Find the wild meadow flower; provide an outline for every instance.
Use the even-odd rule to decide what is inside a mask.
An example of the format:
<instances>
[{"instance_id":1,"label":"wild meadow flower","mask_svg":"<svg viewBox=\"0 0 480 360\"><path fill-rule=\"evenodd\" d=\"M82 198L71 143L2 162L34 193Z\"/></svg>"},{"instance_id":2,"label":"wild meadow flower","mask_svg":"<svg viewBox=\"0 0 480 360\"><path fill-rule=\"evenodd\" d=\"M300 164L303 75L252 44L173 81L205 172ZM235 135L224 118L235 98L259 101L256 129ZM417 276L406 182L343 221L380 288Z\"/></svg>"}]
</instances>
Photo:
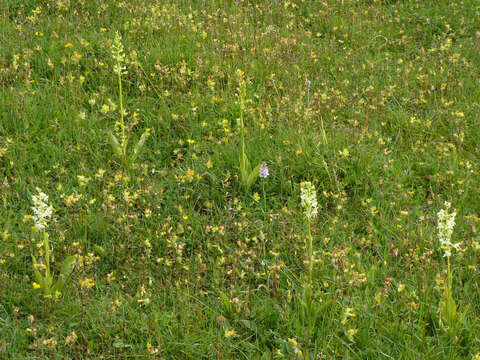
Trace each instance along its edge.
<instances>
[{"instance_id":1,"label":"wild meadow flower","mask_svg":"<svg viewBox=\"0 0 480 360\"><path fill-rule=\"evenodd\" d=\"M146 140L150 135L151 129L146 129L134 147L130 157L127 159L127 145L128 141L126 132L127 128L124 117L127 115L123 102L122 75L127 74L125 63L125 54L120 33L117 31L113 40L111 51L112 57L114 61L113 70L114 73L117 77L120 114L120 121L115 123L115 128L118 133L118 138L111 132L108 133L108 138L115 154L121 158L124 166L131 163L136 160L144 145ZM101 112L107 113L109 111L115 111L116 105L109 99L110 104L102 106Z\"/></svg>"},{"instance_id":2,"label":"wild meadow flower","mask_svg":"<svg viewBox=\"0 0 480 360\"><path fill-rule=\"evenodd\" d=\"M117 31L114 38L112 46L112 57L115 62L113 67L113 71L117 76L118 80L118 84L120 105L120 122L116 123L120 131L120 143L111 133L110 138L112 146L117 155L121 155L124 159L126 155L126 145L125 124L124 117L125 113L123 107L122 79L122 75L125 71L124 63L125 59L124 49L119 32Z\"/></svg>"},{"instance_id":3,"label":"wild meadow flower","mask_svg":"<svg viewBox=\"0 0 480 360\"><path fill-rule=\"evenodd\" d=\"M438 236L442 250L444 251L444 255L447 259L447 272L445 286L442 297L439 303L440 324L442 328L453 334L461 328L463 322L468 309L468 305L463 313L459 313L453 297L453 272L451 268L450 259L452 252L452 248L458 250L459 243L454 244L451 240L455 223L456 212L454 211L450 212L451 205L449 202L445 202L445 208L440 210L437 214L438 221L437 226L438 232Z\"/></svg>"},{"instance_id":4,"label":"wild meadow flower","mask_svg":"<svg viewBox=\"0 0 480 360\"><path fill-rule=\"evenodd\" d=\"M310 221L312 218L318 214L318 207L316 191L314 186L309 182L301 182L301 204L304 209L304 214L306 218Z\"/></svg>"},{"instance_id":5,"label":"wild meadow flower","mask_svg":"<svg viewBox=\"0 0 480 360\"><path fill-rule=\"evenodd\" d=\"M300 196L306 222L306 228L307 232L306 237L306 245L308 264L308 269L303 286L304 287L303 298L301 301L302 308L304 315L303 321L305 322L306 326L307 341L306 348L309 348L310 336L311 335L315 326L316 306L313 300L313 267L314 263L313 240L311 232L311 222L318 213L318 207L316 190L314 186L311 182L301 182L300 187L301 192Z\"/></svg>"},{"instance_id":6,"label":"wild meadow flower","mask_svg":"<svg viewBox=\"0 0 480 360\"><path fill-rule=\"evenodd\" d=\"M112 57L115 61L114 67L113 68L114 72L118 75L121 75L125 73L125 66L123 65L125 61L124 47L123 46L119 32L117 31L114 38L111 51L112 53Z\"/></svg>"},{"instance_id":7,"label":"wild meadow flower","mask_svg":"<svg viewBox=\"0 0 480 360\"><path fill-rule=\"evenodd\" d=\"M348 321L349 318L355 318L356 316L354 309L350 307L346 307L343 313L341 323L342 325L346 325Z\"/></svg>"},{"instance_id":8,"label":"wild meadow flower","mask_svg":"<svg viewBox=\"0 0 480 360\"><path fill-rule=\"evenodd\" d=\"M291 346L293 351L296 356L301 356L303 355L298 343L296 339L297 338L288 338L288 342Z\"/></svg>"},{"instance_id":9,"label":"wild meadow flower","mask_svg":"<svg viewBox=\"0 0 480 360\"><path fill-rule=\"evenodd\" d=\"M304 209L304 215L307 221L307 238L308 242L307 246L308 254L309 269L308 274L309 284L312 284L313 265L314 261L313 250L313 239L311 233L311 222L314 217L318 214L318 206L317 199L316 190L314 186L311 182L303 182L300 184L301 188L301 204Z\"/></svg>"},{"instance_id":10,"label":"wild meadow flower","mask_svg":"<svg viewBox=\"0 0 480 360\"><path fill-rule=\"evenodd\" d=\"M259 177L264 180L269 176L269 172L268 167L266 162L262 162L259 171ZM262 181L262 185L264 201L264 208L266 212L266 198L265 185L265 181Z\"/></svg>"},{"instance_id":11,"label":"wild meadow flower","mask_svg":"<svg viewBox=\"0 0 480 360\"><path fill-rule=\"evenodd\" d=\"M245 136L246 138L246 130L244 118L244 114L246 110L247 98L247 86L248 80L246 79L242 70L238 69L236 73L238 81L237 96L240 109L240 115L238 120L240 137L240 145L241 145L239 161L240 181L245 190L248 190L258 179L260 172L261 164L259 164L253 168L248 158L246 151Z\"/></svg>"},{"instance_id":12,"label":"wild meadow flower","mask_svg":"<svg viewBox=\"0 0 480 360\"><path fill-rule=\"evenodd\" d=\"M350 342L354 342L354 336L358 333L358 329L349 329L346 333L347 337Z\"/></svg>"},{"instance_id":13,"label":"wild meadow flower","mask_svg":"<svg viewBox=\"0 0 480 360\"><path fill-rule=\"evenodd\" d=\"M39 231L45 229L48 224L48 220L52 217L53 211L53 207L48 204L48 196L44 193L38 187L37 190L38 194L32 196L32 200L33 204L32 208L34 215L33 214L34 226L34 230Z\"/></svg>"},{"instance_id":14,"label":"wild meadow flower","mask_svg":"<svg viewBox=\"0 0 480 360\"><path fill-rule=\"evenodd\" d=\"M52 218L54 208L48 204L48 196L37 187L37 195L32 196L32 200L33 204L32 209L34 214L32 217L35 223L33 228L35 231L42 232L42 241L39 245L43 245L43 252L42 256L44 261L39 263L32 253L33 270L36 281L32 284L34 289L42 289L45 298L53 298L57 299L61 294L72 271L76 260L76 256L72 256L66 257L62 263L58 279L54 283L54 277L52 273L50 264L51 256L49 237L47 230L48 221Z\"/></svg>"},{"instance_id":15,"label":"wild meadow flower","mask_svg":"<svg viewBox=\"0 0 480 360\"><path fill-rule=\"evenodd\" d=\"M266 162L262 162L259 172L259 177L263 179L267 178L269 176L269 172L268 167Z\"/></svg>"},{"instance_id":16,"label":"wild meadow flower","mask_svg":"<svg viewBox=\"0 0 480 360\"><path fill-rule=\"evenodd\" d=\"M226 339L236 336L236 332L235 329L229 329L231 330L226 329L224 334L225 338L228 338Z\"/></svg>"},{"instance_id":17,"label":"wild meadow flower","mask_svg":"<svg viewBox=\"0 0 480 360\"><path fill-rule=\"evenodd\" d=\"M450 257L452 248L458 249L459 243L454 244L451 242L451 238L455 224L456 211L449 212L450 206L451 208L451 203L445 201L445 208L440 210L437 214L438 222L437 226L438 232L438 236L442 250L444 251L444 257Z\"/></svg>"}]
</instances>

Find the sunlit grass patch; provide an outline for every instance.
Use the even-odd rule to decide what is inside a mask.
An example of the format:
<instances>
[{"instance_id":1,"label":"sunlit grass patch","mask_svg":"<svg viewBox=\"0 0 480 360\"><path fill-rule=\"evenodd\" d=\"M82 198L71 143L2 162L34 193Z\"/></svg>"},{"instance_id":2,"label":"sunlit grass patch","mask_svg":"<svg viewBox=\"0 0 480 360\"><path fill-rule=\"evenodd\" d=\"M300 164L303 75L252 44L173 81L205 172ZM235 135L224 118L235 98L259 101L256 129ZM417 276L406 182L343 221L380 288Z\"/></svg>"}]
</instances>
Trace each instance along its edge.
<instances>
[{"instance_id":1,"label":"sunlit grass patch","mask_svg":"<svg viewBox=\"0 0 480 360\"><path fill-rule=\"evenodd\" d=\"M478 172L480 11L475 1L193 1L52 1L6 0L0 6L0 359L54 358L331 359L474 359L480 355L478 270L480 213ZM32 197L39 187L48 197L48 203L55 211L45 235L32 231ZM438 239L439 212L447 201L456 211L454 232L443 250ZM306 183L318 213L304 217ZM63 259L75 259L60 276ZM58 277L64 280L61 291L54 286ZM447 264L445 250L452 252Z\"/></svg>"}]
</instances>

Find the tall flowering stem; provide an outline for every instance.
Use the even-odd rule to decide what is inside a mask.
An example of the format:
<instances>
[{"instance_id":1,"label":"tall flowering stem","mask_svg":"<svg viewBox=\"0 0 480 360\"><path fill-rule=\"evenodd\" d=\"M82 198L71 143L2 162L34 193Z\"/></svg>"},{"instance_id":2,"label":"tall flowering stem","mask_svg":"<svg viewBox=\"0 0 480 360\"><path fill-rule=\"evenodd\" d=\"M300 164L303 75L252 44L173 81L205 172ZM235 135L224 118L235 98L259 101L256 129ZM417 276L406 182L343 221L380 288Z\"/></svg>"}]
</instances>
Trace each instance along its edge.
<instances>
[{"instance_id":1,"label":"tall flowering stem","mask_svg":"<svg viewBox=\"0 0 480 360\"><path fill-rule=\"evenodd\" d=\"M112 56L115 61L113 69L114 72L117 76L119 93L120 115L121 119L120 120L121 141L120 145L123 158L127 157L126 156L126 139L125 130L124 113L123 100L122 81L121 77L125 72L125 67L124 65L125 57L123 45L121 41L121 37L118 31L115 34L114 40L112 46Z\"/></svg>"},{"instance_id":2,"label":"tall flowering stem","mask_svg":"<svg viewBox=\"0 0 480 360\"><path fill-rule=\"evenodd\" d=\"M32 196L33 207L32 207L34 224L33 229L37 232L42 232L42 238L45 264L39 263L32 253L33 270L36 280L33 284L34 289L41 289L45 298L52 298L53 294L56 298L60 296L73 269L74 264L76 260L76 256L72 256L65 258L62 264L59 276L56 282L53 282L54 278L51 270L50 257L50 251L49 236L47 230L48 224L52 217L54 209L48 202L48 196L37 188L38 195ZM43 269L43 275L41 272Z\"/></svg>"},{"instance_id":3,"label":"tall flowering stem","mask_svg":"<svg viewBox=\"0 0 480 360\"><path fill-rule=\"evenodd\" d=\"M444 255L447 259L447 290L451 295L452 287L452 275L451 271L450 258L452 253L452 249L458 249L458 243L455 244L450 241L452 236L455 223L456 211L449 212L451 207L451 203L445 201L445 208L440 210L437 214L438 220L438 236Z\"/></svg>"},{"instance_id":4,"label":"tall flowering stem","mask_svg":"<svg viewBox=\"0 0 480 360\"><path fill-rule=\"evenodd\" d=\"M239 69L236 72L238 83L238 91L237 95L238 99L238 103L240 108L239 127L241 147L239 160L240 180L242 186L247 190L256 182L260 174L261 164L258 164L253 170L247 155L245 141L246 132L244 120L244 113L246 109L247 95L247 80L244 75L244 72Z\"/></svg>"},{"instance_id":5,"label":"tall flowering stem","mask_svg":"<svg viewBox=\"0 0 480 360\"><path fill-rule=\"evenodd\" d=\"M44 268L45 272L45 276L40 283L41 285L34 285L34 287L41 286L44 294L48 295L48 290L51 286L52 282L50 266L50 256L49 237L46 230L49 221L52 217L54 208L48 203L49 197L38 188L37 189L38 194L32 196L32 201L33 205L32 207L34 224L33 229L37 232L42 232L43 234L42 238L45 258L45 265L41 264L38 264L34 256L32 255L34 270L38 271L37 268Z\"/></svg>"},{"instance_id":6,"label":"tall flowering stem","mask_svg":"<svg viewBox=\"0 0 480 360\"><path fill-rule=\"evenodd\" d=\"M117 76L120 108L120 121L115 123L115 127L120 129L119 134L120 140L111 132L107 135L115 154L122 159L123 165L126 166L136 160L136 159L142 150L146 140L150 135L151 129L147 128L142 135L134 147L129 157L127 155L127 149L128 139L126 133L127 126L124 118L126 114L124 107L123 100L122 75L127 74L125 63L125 56L124 49L119 32L117 31L114 38L111 51L111 54L114 61L113 70L114 74Z\"/></svg>"},{"instance_id":7,"label":"tall flowering stem","mask_svg":"<svg viewBox=\"0 0 480 360\"><path fill-rule=\"evenodd\" d=\"M308 357L308 350L310 342L310 336L315 326L316 310L312 295L313 283L313 267L314 263L313 240L311 232L311 223L318 213L317 195L314 185L310 182L302 182L300 185L301 195L300 193L301 200L301 204L304 210L304 215L307 227L307 247L308 267L307 280L304 286L302 305L305 312L304 319L307 325L306 336L306 353Z\"/></svg>"},{"instance_id":8,"label":"tall flowering stem","mask_svg":"<svg viewBox=\"0 0 480 360\"><path fill-rule=\"evenodd\" d=\"M452 249L458 250L459 243L452 243L451 239L455 223L456 211L449 211L452 205L448 202L445 202L445 208L440 210L437 214L438 221L437 225L439 242L442 250L444 251L444 255L447 259L447 277L443 296L439 303L440 318L441 324L446 327L449 331L453 332L463 321L466 311L457 318L457 307L453 298L452 281L452 272L450 262L450 258L452 254Z\"/></svg>"},{"instance_id":9,"label":"tall flowering stem","mask_svg":"<svg viewBox=\"0 0 480 360\"><path fill-rule=\"evenodd\" d=\"M125 68L123 64L125 60L124 50L120 35L118 30L115 35L114 41L112 47L112 57L116 62L113 68L114 72L117 76L118 81L119 93L120 112L121 118L120 126L121 130L121 142L122 150L124 157L126 154L126 142L125 131L124 114L123 101L122 82L121 78L123 73L125 72Z\"/></svg>"},{"instance_id":10,"label":"tall flowering stem","mask_svg":"<svg viewBox=\"0 0 480 360\"><path fill-rule=\"evenodd\" d=\"M245 132L244 117L244 113L246 105L246 81L244 78L244 73L238 69L236 73L239 82L238 91L238 95L240 110L240 116L239 120L240 128L241 144L241 148L242 154L245 154Z\"/></svg>"}]
</instances>

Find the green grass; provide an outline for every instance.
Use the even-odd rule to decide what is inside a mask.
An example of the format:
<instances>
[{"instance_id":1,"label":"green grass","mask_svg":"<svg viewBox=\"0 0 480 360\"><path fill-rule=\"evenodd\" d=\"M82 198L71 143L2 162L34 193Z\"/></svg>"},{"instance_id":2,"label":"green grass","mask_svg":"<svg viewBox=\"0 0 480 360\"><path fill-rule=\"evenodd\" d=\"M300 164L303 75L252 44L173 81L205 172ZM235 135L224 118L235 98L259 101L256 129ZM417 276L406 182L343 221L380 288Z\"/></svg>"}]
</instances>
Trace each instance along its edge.
<instances>
[{"instance_id":1,"label":"green grass","mask_svg":"<svg viewBox=\"0 0 480 360\"><path fill-rule=\"evenodd\" d=\"M480 83L480 9L476 0L344 0L171 1L2 0L0 10L0 359L366 359L474 359L480 351L479 229ZM68 288L57 300L46 299L33 286L34 278L31 254L37 254L39 235L32 230L31 197L39 187L48 195L56 213L48 228L56 274L64 257L78 253L79 258ZM437 236L437 213L448 200L458 212L452 241L462 243L452 257L454 298L461 312L470 305L461 329L453 335L440 326L438 308L447 266ZM122 91L131 148L147 128L153 131L134 165L125 167L110 146L107 135L120 119L117 81L110 46L117 30L121 35L127 59ZM319 310L314 318L305 317L301 301L306 264L305 231L299 183L313 181L318 193L319 215L312 223L315 255L313 300ZM237 68L249 79L245 117L247 154L253 166L266 160L271 175L245 192L238 177L240 143ZM314 332L307 332L307 322L315 322ZM118 107L104 114L102 105ZM94 287L82 286L86 280L94 281ZM348 307L356 315L344 318ZM294 353L295 340L303 355ZM94 246L105 249L101 257Z\"/></svg>"}]
</instances>

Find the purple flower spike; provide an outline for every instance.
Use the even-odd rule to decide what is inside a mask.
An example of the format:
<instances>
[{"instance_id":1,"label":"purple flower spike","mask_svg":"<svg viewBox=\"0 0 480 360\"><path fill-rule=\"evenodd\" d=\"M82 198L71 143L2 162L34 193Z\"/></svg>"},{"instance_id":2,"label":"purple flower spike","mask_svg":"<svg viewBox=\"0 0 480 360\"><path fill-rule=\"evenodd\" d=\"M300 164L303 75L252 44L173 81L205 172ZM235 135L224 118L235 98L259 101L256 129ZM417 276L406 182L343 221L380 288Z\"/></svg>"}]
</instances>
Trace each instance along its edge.
<instances>
[{"instance_id":1,"label":"purple flower spike","mask_svg":"<svg viewBox=\"0 0 480 360\"><path fill-rule=\"evenodd\" d=\"M269 171L266 162L262 162L262 164L259 171L259 176L264 179L268 177L269 175Z\"/></svg>"}]
</instances>

